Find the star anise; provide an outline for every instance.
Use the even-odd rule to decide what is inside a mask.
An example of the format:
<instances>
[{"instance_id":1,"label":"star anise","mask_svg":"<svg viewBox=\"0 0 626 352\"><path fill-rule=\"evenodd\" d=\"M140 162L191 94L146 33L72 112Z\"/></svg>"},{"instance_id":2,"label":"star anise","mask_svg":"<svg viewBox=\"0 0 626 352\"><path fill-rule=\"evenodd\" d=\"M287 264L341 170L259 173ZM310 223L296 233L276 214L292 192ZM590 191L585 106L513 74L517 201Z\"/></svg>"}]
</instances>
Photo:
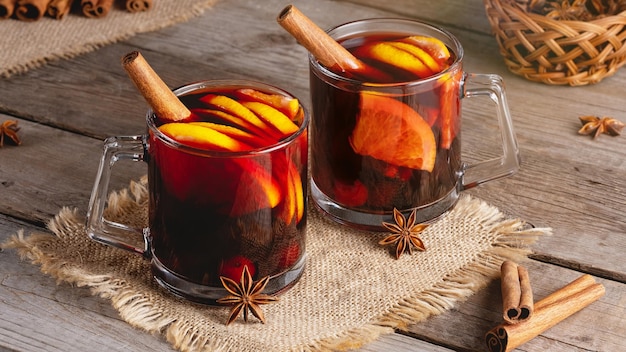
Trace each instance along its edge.
<instances>
[{"instance_id":1,"label":"star anise","mask_svg":"<svg viewBox=\"0 0 626 352\"><path fill-rule=\"evenodd\" d=\"M5 135L9 139L16 145L20 145L21 142L16 132L20 129L17 125L17 120L8 120L3 122L0 126L0 147L3 147L4 143Z\"/></svg>"},{"instance_id":2,"label":"star anise","mask_svg":"<svg viewBox=\"0 0 626 352\"><path fill-rule=\"evenodd\" d=\"M393 233L379 242L379 244L382 245L396 244L396 260L407 250L412 255L412 248L415 247L421 251L426 250L423 241L419 238L418 234L429 226L425 224L415 224L416 216L416 209L413 210L407 220L401 212L394 208L394 218L395 224L392 223L382 222L383 226Z\"/></svg>"},{"instance_id":3,"label":"star anise","mask_svg":"<svg viewBox=\"0 0 626 352\"><path fill-rule=\"evenodd\" d=\"M269 275L256 282L253 281L247 266L244 266L240 281L240 284L229 278L221 276L220 279L224 287L230 294L216 301L220 304L232 305L229 318L227 324L228 325L234 321L242 310L244 321L248 322L248 313L249 311L263 323L265 323L265 317L259 305L273 302L278 300L277 297L261 293L264 289L269 281Z\"/></svg>"},{"instance_id":4,"label":"star anise","mask_svg":"<svg viewBox=\"0 0 626 352\"><path fill-rule=\"evenodd\" d=\"M615 136L620 135L621 131L625 125L620 121L613 118L608 117L604 117L600 118L595 116L583 116L579 118L583 126L578 132L579 134L586 135L591 135L595 138L604 133L610 135Z\"/></svg>"}]
</instances>

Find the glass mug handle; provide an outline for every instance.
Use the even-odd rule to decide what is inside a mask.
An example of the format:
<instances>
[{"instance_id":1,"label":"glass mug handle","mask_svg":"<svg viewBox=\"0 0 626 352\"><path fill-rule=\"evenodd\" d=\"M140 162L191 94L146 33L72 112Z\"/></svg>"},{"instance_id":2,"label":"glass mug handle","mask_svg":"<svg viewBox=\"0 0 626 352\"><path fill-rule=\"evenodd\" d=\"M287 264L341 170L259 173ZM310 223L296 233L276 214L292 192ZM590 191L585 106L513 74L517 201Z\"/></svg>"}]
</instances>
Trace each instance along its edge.
<instances>
[{"instance_id":1,"label":"glass mug handle","mask_svg":"<svg viewBox=\"0 0 626 352\"><path fill-rule=\"evenodd\" d=\"M461 94L462 98L470 98L482 96L489 97L496 105L496 109L501 135L503 152L501 156L466 166L464 172L462 189L469 189L489 181L514 174L519 169L520 161L519 149L514 131L503 84L502 79L499 75L491 74L466 74L461 84ZM467 85L472 85L472 87L467 87Z\"/></svg>"},{"instance_id":2,"label":"glass mug handle","mask_svg":"<svg viewBox=\"0 0 626 352\"><path fill-rule=\"evenodd\" d=\"M88 236L98 242L133 252L149 257L149 243L143 229L132 227L125 224L109 221L104 218L104 212L113 165L120 160L144 161L145 149L145 136L118 136L105 139L103 153L92 192L87 213L86 225ZM138 244L129 243L129 238L137 237L137 235L143 236L143 248Z\"/></svg>"}]
</instances>

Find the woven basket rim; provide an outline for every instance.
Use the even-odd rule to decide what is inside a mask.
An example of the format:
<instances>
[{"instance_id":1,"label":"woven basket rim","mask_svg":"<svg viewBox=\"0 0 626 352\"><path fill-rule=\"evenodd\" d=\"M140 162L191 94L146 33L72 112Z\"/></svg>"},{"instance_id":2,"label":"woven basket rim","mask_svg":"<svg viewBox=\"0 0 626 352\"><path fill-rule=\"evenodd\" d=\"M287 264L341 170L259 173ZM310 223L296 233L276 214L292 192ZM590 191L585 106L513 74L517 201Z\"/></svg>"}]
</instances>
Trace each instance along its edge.
<instances>
[{"instance_id":1,"label":"woven basket rim","mask_svg":"<svg viewBox=\"0 0 626 352\"><path fill-rule=\"evenodd\" d=\"M509 70L530 80L556 85L569 85L573 86L599 82L605 77L613 75L617 69L626 63L626 8L615 14L588 20L567 20L554 18L528 11L513 0L484 0L487 16L500 47L500 52Z\"/></svg>"}]
</instances>

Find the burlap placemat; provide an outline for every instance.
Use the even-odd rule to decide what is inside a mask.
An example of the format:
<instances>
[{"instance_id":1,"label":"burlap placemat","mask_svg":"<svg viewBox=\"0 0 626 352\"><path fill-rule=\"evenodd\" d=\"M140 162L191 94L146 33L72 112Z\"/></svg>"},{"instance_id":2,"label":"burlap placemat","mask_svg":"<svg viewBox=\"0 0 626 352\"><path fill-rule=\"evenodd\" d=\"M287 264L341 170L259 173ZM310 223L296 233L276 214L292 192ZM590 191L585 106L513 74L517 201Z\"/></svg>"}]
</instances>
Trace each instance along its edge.
<instances>
[{"instance_id":1,"label":"burlap placemat","mask_svg":"<svg viewBox=\"0 0 626 352\"><path fill-rule=\"evenodd\" d=\"M359 347L383 334L389 333L443 312L467 297L499 275L499 267L504 259L523 260L529 252L528 247L541 235L550 233L550 229L531 228L519 219L506 218L498 209L478 199L463 195L455 208L425 230L421 236L427 247L426 251L403 255L397 260L390 249L377 244L384 235L352 230L323 219L314 208L308 212L307 245L308 258L305 273L298 284L281 296L279 302L263 306L267 321L264 325L253 317L246 325L240 317L230 325L225 325L229 312L228 307L211 307L190 303L176 298L159 288L151 278L148 261L137 255L96 243L88 239L82 217L75 211L65 207L48 225L55 236L47 234L15 235L2 247L17 248L22 257L40 265L43 272L70 284L89 287L94 294L110 300L123 319L132 325L153 333L160 333L177 349L184 351L277 351L342 350ZM147 191L143 180L131 183L128 189L111 195L106 215L108 219L145 226L147 210Z\"/></svg>"},{"instance_id":2,"label":"burlap placemat","mask_svg":"<svg viewBox=\"0 0 626 352\"><path fill-rule=\"evenodd\" d=\"M217 0L156 0L153 7L148 11L137 13L132 13L121 10L111 10L105 18L88 18L84 16L70 14L61 20L46 17L34 22L26 22L13 19L0 20L0 76L7 77L42 65L51 60L70 58L95 50L105 45L129 38L139 33L157 30L189 19L200 14L206 9L212 6Z\"/></svg>"}]
</instances>

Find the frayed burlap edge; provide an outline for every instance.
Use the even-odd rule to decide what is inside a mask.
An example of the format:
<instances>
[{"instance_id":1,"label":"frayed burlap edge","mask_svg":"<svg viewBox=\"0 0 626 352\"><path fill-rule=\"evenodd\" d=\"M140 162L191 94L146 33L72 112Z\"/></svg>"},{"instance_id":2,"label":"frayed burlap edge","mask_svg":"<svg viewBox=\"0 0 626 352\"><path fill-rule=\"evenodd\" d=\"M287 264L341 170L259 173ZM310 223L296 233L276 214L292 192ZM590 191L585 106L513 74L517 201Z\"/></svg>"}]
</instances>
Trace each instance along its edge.
<instances>
[{"instance_id":1,"label":"frayed burlap edge","mask_svg":"<svg viewBox=\"0 0 626 352\"><path fill-rule=\"evenodd\" d=\"M199 1L193 7L190 12L171 18L167 21L159 22L153 25L135 29L97 42L89 43L85 43L75 47L68 48L62 53L52 53L44 54L43 56L24 63L18 63L10 67L0 68L0 77L6 78L25 73L30 70L41 67L51 62L59 60L70 59L95 51L105 46L129 39L138 34L148 32L155 31L186 21L203 14L206 9L214 5L219 0L205 0L201 2Z\"/></svg>"},{"instance_id":2,"label":"frayed burlap edge","mask_svg":"<svg viewBox=\"0 0 626 352\"><path fill-rule=\"evenodd\" d=\"M460 268L433 287L401 301L389 311L368 324L294 349L296 351L343 351L359 348L383 335L393 333L396 329L405 330L409 325L421 322L432 316L443 313L469 297L499 275L501 263L505 260L524 261L531 252L529 248L540 236L552 234L551 228L528 228L527 224L517 219L504 219L504 215L496 208L480 200L473 209L473 215L483 219L482 224L488 231L498 235L491 250L479 254L472 264ZM40 266L43 273L55 277L58 283L65 282L81 287L88 287L94 295L111 300L113 306L124 320L133 326L154 334L162 334L175 349L182 351L207 351L218 352L227 351L228 347L204 336L189 322L180 321L173 317L169 317L158 311L149 300L126 282L107 275L94 275L80 268L57 261L39 249L57 238L48 234L32 234L26 238L22 229L7 241L0 248L15 248L22 259L27 259ZM108 210L116 213L144 202L147 196L144 177L140 183L132 182L128 190L110 194ZM49 223L47 228L59 238L63 238L79 224L77 211L65 207ZM471 196L463 196L458 203L470 202Z\"/></svg>"},{"instance_id":3,"label":"frayed burlap edge","mask_svg":"<svg viewBox=\"0 0 626 352\"><path fill-rule=\"evenodd\" d=\"M504 216L498 209L480 201L475 208L472 215L484 220L481 224L497 235L497 240L490 251L479 254L472 264L460 268L433 287L401 301L387 313L376 319L369 324L323 340L306 347L301 351L343 351L359 348L377 339L382 335L392 333L396 330L406 330L409 325L420 323L428 318L442 313L452 308L457 304L466 300L479 289L483 288L492 280L499 277L501 263L506 260L521 262L528 260L528 255L532 253L530 247L540 236L552 234L552 228L529 228L526 223L518 219L503 220ZM460 198L459 203L471 201L470 195Z\"/></svg>"}]
</instances>

